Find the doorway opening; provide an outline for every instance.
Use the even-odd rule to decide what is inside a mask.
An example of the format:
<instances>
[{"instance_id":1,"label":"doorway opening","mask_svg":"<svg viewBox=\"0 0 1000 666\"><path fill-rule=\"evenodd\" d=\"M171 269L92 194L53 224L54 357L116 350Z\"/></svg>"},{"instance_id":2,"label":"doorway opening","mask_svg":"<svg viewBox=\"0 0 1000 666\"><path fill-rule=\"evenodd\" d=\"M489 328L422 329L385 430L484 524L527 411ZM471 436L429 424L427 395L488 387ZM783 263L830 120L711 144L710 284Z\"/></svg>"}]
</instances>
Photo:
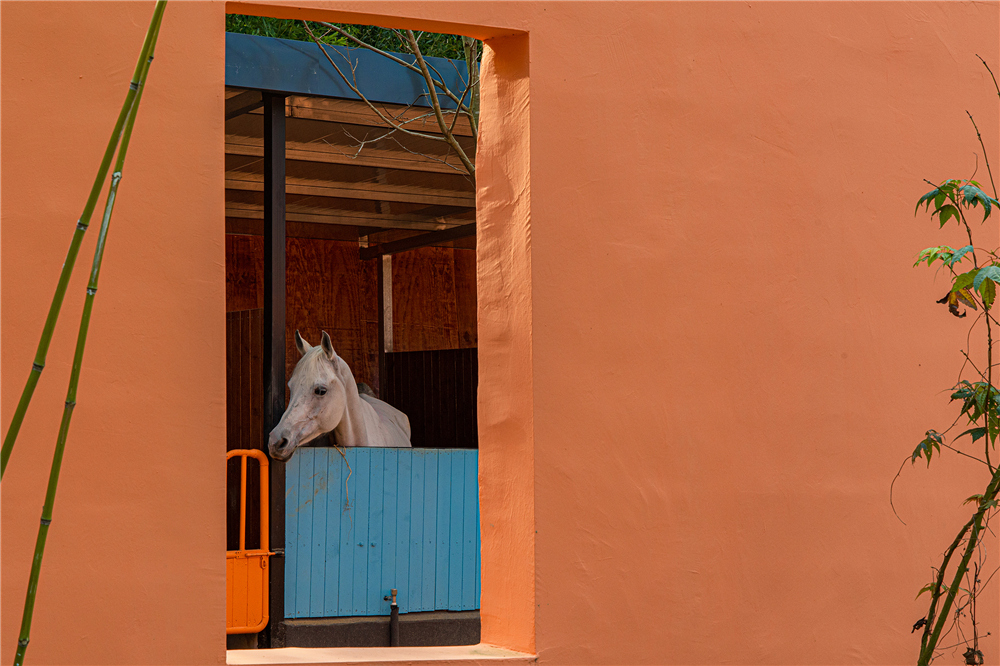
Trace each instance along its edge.
<instances>
[{"instance_id":1,"label":"doorway opening","mask_svg":"<svg viewBox=\"0 0 1000 666\"><path fill-rule=\"evenodd\" d=\"M476 222L474 165L477 133L479 44L461 37L399 32L368 26L340 26L231 15L227 17L226 115L227 449L266 449L268 433L287 405L286 381L298 360L294 332L316 346L324 330L360 385L409 416L412 449L338 449L331 434L297 451L287 464L271 461L269 507L256 506L258 476L251 459L243 493L238 457L229 462L228 549L260 545L261 512L269 513L270 551L268 622L264 632L229 634L229 647L321 647L390 645L394 631L401 645L458 645L479 643L480 545L478 500ZM393 589L400 620L391 627Z\"/></svg>"}]
</instances>

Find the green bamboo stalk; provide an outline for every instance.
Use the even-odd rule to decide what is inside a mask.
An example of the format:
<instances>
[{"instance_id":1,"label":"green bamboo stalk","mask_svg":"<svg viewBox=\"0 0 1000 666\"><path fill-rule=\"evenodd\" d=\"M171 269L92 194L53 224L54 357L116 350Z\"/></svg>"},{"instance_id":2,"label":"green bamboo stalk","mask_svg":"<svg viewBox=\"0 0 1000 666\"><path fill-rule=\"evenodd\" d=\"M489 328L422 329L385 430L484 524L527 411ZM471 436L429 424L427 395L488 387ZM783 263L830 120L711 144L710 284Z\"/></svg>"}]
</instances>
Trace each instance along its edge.
<instances>
[{"instance_id":1,"label":"green bamboo stalk","mask_svg":"<svg viewBox=\"0 0 1000 666\"><path fill-rule=\"evenodd\" d=\"M148 70L146 64L162 18L166 0L158 0L125 99L110 138L82 214L78 220L74 233L46 319L31 370L0 451L0 480L5 471L27 409L45 363L48 349L80 247L108 173L126 118L129 114L138 91L143 82L144 73Z\"/></svg>"},{"instance_id":2,"label":"green bamboo stalk","mask_svg":"<svg viewBox=\"0 0 1000 666\"><path fill-rule=\"evenodd\" d=\"M51 523L55 497L71 419L76 402L77 389L82 363L108 232L126 155L149 67L152 61L163 11L167 0L158 0L150 30L149 48L144 50L146 57L143 63L139 85L122 132L121 141L102 220L88 284L65 405L52 463L32 564L14 666L22 666L30 636L30 630L41 565L49 527Z\"/></svg>"}]
</instances>

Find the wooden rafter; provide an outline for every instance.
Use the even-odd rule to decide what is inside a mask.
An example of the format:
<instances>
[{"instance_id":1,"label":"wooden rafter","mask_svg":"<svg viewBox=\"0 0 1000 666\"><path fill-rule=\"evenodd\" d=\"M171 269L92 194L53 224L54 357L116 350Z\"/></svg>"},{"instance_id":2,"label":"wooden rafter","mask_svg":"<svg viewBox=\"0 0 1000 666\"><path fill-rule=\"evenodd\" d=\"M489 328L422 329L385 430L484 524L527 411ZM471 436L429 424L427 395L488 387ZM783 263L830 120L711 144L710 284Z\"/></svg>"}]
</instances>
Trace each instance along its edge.
<instances>
[{"instance_id":1,"label":"wooden rafter","mask_svg":"<svg viewBox=\"0 0 1000 666\"><path fill-rule=\"evenodd\" d=\"M288 177L286 181L286 191L290 194L379 201L402 202L429 205L440 205L475 208L475 194L470 192L368 182L357 182L353 183ZM263 192L263 175L237 171L228 171L226 175L226 189Z\"/></svg>"},{"instance_id":2,"label":"wooden rafter","mask_svg":"<svg viewBox=\"0 0 1000 666\"><path fill-rule=\"evenodd\" d=\"M438 232L463 227L462 235L469 234L475 219L475 194L457 155L444 153L441 147L400 134L372 142L388 130L377 114L360 101L292 95L285 99L285 115L289 124L284 153L292 174L286 175L287 206L286 219L294 224L337 225L358 230L396 229L413 232ZM264 192L263 164L264 143L258 119L264 111L261 91L227 87L225 153L230 156L225 180L227 217L247 220L263 220L263 208L258 199ZM428 133L440 133L437 121L427 108L380 104L380 110L394 118L412 120L412 130ZM457 127L467 151L475 149L468 121L460 118ZM368 168L368 172L343 171L346 165ZM353 142L355 138L369 142L360 147ZM419 173L434 174L429 178L420 178ZM369 175L378 169L379 178Z\"/></svg>"},{"instance_id":3,"label":"wooden rafter","mask_svg":"<svg viewBox=\"0 0 1000 666\"><path fill-rule=\"evenodd\" d=\"M286 219L290 221L348 225L361 227L410 229L424 231L437 231L468 223L470 219L459 217L445 217L437 218L409 215L388 215L380 213L309 207L287 204ZM263 207L256 204L226 201L225 216L252 219L263 219Z\"/></svg>"},{"instance_id":4,"label":"wooden rafter","mask_svg":"<svg viewBox=\"0 0 1000 666\"><path fill-rule=\"evenodd\" d=\"M365 147L361 152L348 146L315 142L306 143L289 141L286 146L286 159L300 161L373 167L452 174L462 174L461 165L456 157L450 156L443 162L424 155L418 155L400 150L393 150ZM231 134L226 136L225 150L227 154L263 157L263 141L257 138Z\"/></svg>"},{"instance_id":5,"label":"wooden rafter","mask_svg":"<svg viewBox=\"0 0 1000 666\"><path fill-rule=\"evenodd\" d=\"M393 254L409 250L464 238L475 235L477 225L473 222L441 231L437 231L379 244L360 249L360 259L367 260L381 256Z\"/></svg>"}]
</instances>

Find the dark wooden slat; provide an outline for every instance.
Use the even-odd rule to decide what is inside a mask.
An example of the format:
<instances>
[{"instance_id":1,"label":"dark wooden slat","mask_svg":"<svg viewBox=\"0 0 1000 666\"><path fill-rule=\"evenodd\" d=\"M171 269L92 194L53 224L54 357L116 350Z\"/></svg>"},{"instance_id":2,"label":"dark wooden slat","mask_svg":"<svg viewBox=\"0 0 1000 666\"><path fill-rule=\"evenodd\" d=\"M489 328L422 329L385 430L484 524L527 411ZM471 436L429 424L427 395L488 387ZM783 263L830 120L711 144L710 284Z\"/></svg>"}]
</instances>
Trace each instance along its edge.
<instances>
[{"instance_id":1,"label":"dark wooden slat","mask_svg":"<svg viewBox=\"0 0 1000 666\"><path fill-rule=\"evenodd\" d=\"M238 403L239 378L237 373L239 348L237 338L239 313L230 312L226 314L227 356L227 451L238 448L238 421L237 417ZM230 460L227 465L227 550L238 549L239 491L239 469L235 462Z\"/></svg>"},{"instance_id":2,"label":"dark wooden slat","mask_svg":"<svg viewBox=\"0 0 1000 666\"><path fill-rule=\"evenodd\" d=\"M228 120L261 107L264 104L261 92L256 90L249 90L232 97L227 98L225 104L226 108L225 113L225 119Z\"/></svg>"},{"instance_id":3,"label":"dark wooden slat","mask_svg":"<svg viewBox=\"0 0 1000 666\"><path fill-rule=\"evenodd\" d=\"M384 184L365 182L346 182L297 177L293 178L289 177L286 181L287 193L294 194L343 199L359 199L369 201L386 201L471 208L475 207L475 193L418 186ZM226 190L239 190L257 192L263 191L262 177L257 173L241 171L227 171L225 184Z\"/></svg>"},{"instance_id":4,"label":"dark wooden slat","mask_svg":"<svg viewBox=\"0 0 1000 666\"><path fill-rule=\"evenodd\" d=\"M253 444L251 435L252 423L251 415L252 395L252 386L251 365L249 351L249 341L251 336L250 327L250 311L242 311L240 315L239 332L239 342L241 350L239 356L240 376L239 413L240 435L239 444L241 449L251 448Z\"/></svg>"},{"instance_id":5,"label":"dark wooden slat","mask_svg":"<svg viewBox=\"0 0 1000 666\"><path fill-rule=\"evenodd\" d=\"M411 441L414 447L449 448L477 448L478 432L476 420L477 364L477 350L472 348L412 352L397 352L386 354L387 383L384 400L405 412L410 420L412 432Z\"/></svg>"},{"instance_id":6,"label":"dark wooden slat","mask_svg":"<svg viewBox=\"0 0 1000 666\"><path fill-rule=\"evenodd\" d=\"M250 312L251 326L250 343L251 373L250 379L251 389L251 399L250 397L252 431L251 448L262 448L266 440L262 417L263 409L263 393L262 389L263 377L263 309L255 309Z\"/></svg>"},{"instance_id":7,"label":"dark wooden slat","mask_svg":"<svg viewBox=\"0 0 1000 666\"><path fill-rule=\"evenodd\" d=\"M328 240L357 241L360 235L358 227L318 223L291 222L286 219L286 238L302 238ZM246 218L226 217L226 235L240 235L263 236L263 220Z\"/></svg>"},{"instance_id":8,"label":"dark wooden slat","mask_svg":"<svg viewBox=\"0 0 1000 666\"><path fill-rule=\"evenodd\" d=\"M373 258L382 255L388 255L435 244L475 235L476 231L476 223L462 225L441 231L437 231L360 249L361 260Z\"/></svg>"}]
</instances>

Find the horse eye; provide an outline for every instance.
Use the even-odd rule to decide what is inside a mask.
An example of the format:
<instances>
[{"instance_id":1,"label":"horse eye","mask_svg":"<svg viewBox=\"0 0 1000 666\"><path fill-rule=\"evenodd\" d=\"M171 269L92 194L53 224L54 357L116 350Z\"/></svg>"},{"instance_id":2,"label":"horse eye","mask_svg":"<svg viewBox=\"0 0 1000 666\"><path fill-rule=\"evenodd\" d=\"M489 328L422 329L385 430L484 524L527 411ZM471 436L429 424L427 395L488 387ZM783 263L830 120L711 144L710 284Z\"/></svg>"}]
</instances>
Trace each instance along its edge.
<instances>
[{"instance_id":1,"label":"horse eye","mask_svg":"<svg viewBox=\"0 0 1000 666\"><path fill-rule=\"evenodd\" d=\"M318 396L322 396L326 394L327 390L325 387L319 386L321 387L316 387L314 390L314 394Z\"/></svg>"}]
</instances>

